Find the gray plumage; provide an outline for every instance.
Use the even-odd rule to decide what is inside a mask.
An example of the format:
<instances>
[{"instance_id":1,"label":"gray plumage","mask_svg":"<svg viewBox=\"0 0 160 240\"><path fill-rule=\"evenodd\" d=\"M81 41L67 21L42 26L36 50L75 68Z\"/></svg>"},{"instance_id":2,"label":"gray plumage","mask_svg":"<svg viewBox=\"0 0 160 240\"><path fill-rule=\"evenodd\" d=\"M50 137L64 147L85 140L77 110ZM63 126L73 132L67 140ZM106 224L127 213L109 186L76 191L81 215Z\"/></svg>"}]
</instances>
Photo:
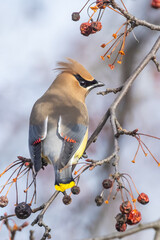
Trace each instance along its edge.
<instances>
[{"instance_id":1,"label":"gray plumage","mask_svg":"<svg viewBox=\"0 0 160 240\"><path fill-rule=\"evenodd\" d=\"M86 137L89 121L87 108L85 104L85 98L92 86L93 81L93 87L97 86L102 86L103 84L98 83L82 65L71 59L70 58L68 63L59 62L59 69L61 72L42 97L37 100L33 107L30 118L29 137L29 148L32 161L34 165L35 172L38 172L42 166L42 158L49 163L53 163L55 171L55 183L59 185L61 183L68 183L72 181L72 165L77 162L79 158L83 153L86 143ZM86 86L82 87L83 79L85 82ZM87 90L87 83L90 86ZM78 148L83 147L81 151ZM75 155L78 150L78 156Z\"/></svg>"}]
</instances>

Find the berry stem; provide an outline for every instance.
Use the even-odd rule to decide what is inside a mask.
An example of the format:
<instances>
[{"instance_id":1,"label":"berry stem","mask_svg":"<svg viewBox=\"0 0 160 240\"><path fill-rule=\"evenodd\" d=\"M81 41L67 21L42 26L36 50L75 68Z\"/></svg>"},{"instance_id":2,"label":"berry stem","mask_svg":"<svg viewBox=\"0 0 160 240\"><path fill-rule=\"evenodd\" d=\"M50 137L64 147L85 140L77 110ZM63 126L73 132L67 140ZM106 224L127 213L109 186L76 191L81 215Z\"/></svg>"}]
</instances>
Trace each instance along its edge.
<instances>
[{"instance_id":1,"label":"berry stem","mask_svg":"<svg viewBox=\"0 0 160 240\"><path fill-rule=\"evenodd\" d=\"M79 12L79 15L82 11L86 6L90 0L88 0L85 4L81 9Z\"/></svg>"},{"instance_id":2,"label":"berry stem","mask_svg":"<svg viewBox=\"0 0 160 240\"><path fill-rule=\"evenodd\" d=\"M126 11L127 13L128 11L123 1L124 0L121 0L121 2Z\"/></svg>"},{"instance_id":3,"label":"berry stem","mask_svg":"<svg viewBox=\"0 0 160 240\"><path fill-rule=\"evenodd\" d=\"M106 6L109 8L119 14L123 16L123 14L113 8L109 6Z\"/></svg>"},{"instance_id":4,"label":"berry stem","mask_svg":"<svg viewBox=\"0 0 160 240\"><path fill-rule=\"evenodd\" d=\"M135 160L137 156L140 146L140 141L138 144L138 148L137 149L134 157L132 161L134 164L135 162Z\"/></svg>"},{"instance_id":5,"label":"berry stem","mask_svg":"<svg viewBox=\"0 0 160 240\"><path fill-rule=\"evenodd\" d=\"M134 182L132 178L129 174L125 173L123 173L123 175L127 175L131 180L138 195L139 195L139 193Z\"/></svg>"},{"instance_id":6,"label":"berry stem","mask_svg":"<svg viewBox=\"0 0 160 240\"><path fill-rule=\"evenodd\" d=\"M137 135L141 135L153 138L160 140L160 138L155 136L149 135L150 134L137 133Z\"/></svg>"}]
</instances>

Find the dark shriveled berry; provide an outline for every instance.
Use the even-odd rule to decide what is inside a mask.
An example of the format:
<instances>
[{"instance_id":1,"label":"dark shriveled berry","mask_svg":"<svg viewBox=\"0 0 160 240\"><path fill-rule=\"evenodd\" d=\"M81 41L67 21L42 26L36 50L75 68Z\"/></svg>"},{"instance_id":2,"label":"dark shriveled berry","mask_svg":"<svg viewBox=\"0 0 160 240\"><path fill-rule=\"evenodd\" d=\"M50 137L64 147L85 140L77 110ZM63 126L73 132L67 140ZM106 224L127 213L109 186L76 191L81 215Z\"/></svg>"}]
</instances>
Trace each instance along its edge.
<instances>
[{"instance_id":1,"label":"dark shriveled berry","mask_svg":"<svg viewBox=\"0 0 160 240\"><path fill-rule=\"evenodd\" d=\"M101 206L103 204L104 200L102 196L96 196L95 201L97 205L97 206Z\"/></svg>"},{"instance_id":2,"label":"dark shriveled berry","mask_svg":"<svg viewBox=\"0 0 160 240\"><path fill-rule=\"evenodd\" d=\"M74 21L78 21L80 19L80 15L79 12L73 12L72 15L72 20Z\"/></svg>"},{"instance_id":3,"label":"dark shriveled berry","mask_svg":"<svg viewBox=\"0 0 160 240\"><path fill-rule=\"evenodd\" d=\"M103 187L106 189L108 189L112 187L113 183L110 179L105 179L102 183Z\"/></svg>"},{"instance_id":4,"label":"dark shriveled berry","mask_svg":"<svg viewBox=\"0 0 160 240\"><path fill-rule=\"evenodd\" d=\"M123 202L120 206L120 210L122 213L127 214L131 212L132 210L132 206L130 202L131 201L127 201Z\"/></svg>"},{"instance_id":5,"label":"dark shriveled berry","mask_svg":"<svg viewBox=\"0 0 160 240\"><path fill-rule=\"evenodd\" d=\"M75 195L78 195L80 192L80 188L78 186L74 186L71 188L71 192Z\"/></svg>"},{"instance_id":6,"label":"dark shriveled berry","mask_svg":"<svg viewBox=\"0 0 160 240\"><path fill-rule=\"evenodd\" d=\"M115 218L117 222L117 223L121 224L120 223L122 224L127 222L127 214L124 214L121 213L117 214L117 216Z\"/></svg>"},{"instance_id":7,"label":"dark shriveled berry","mask_svg":"<svg viewBox=\"0 0 160 240\"><path fill-rule=\"evenodd\" d=\"M122 223L116 223L115 227L117 231L122 232L124 232L126 230L127 226L127 224L126 223L120 224Z\"/></svg>"},{"instance_id":8,"label":"dark shriveled berry","mask_svg":"<svg viewBox=\"0 0 160 240\"><path fill-rule=\"evenodd\" d=\"M65 205L69 205L72 201L71 197L69 195L65 195L62 200Z\"/></svg>"},{"instance_id":9,"label":"dark shriveled berry","mask_svg":"<svg viewBox=\"0 0 160 240\"><path fill-rule=\"evenodd\" d=\"M8 200L7 196L1 196L0 199L0 207L2 208L7 206L8 204Z\"/></svg>"},{"instance_id":10,"label":"dark shriveled berry","mask_svg":"<svg viewBox=\"0 0 160 240\"><path fill-rule=\"evenodd\" d=\"M31 215L32 211L29 205L24 202L19 203L16 207L15 210L15 212L16 216L20 219L25 219L29 217Z\"/></svg>"},{"instance_id":11,"label":"dark shriveled berry","mask_svg":"<svg viewBox=\"0 0 160 240\"><path fill-rule=\"evenodd\" d=\"M149 198L147 194L143 193L139 194L139 195L137 199L138 202L144 205L148 203L149 203Z\"/></svg>"},{"instance_id":12,"label":"dark shriveled berry","mask_svg":"<svg viewBox=\"0 0 160 240\"><path fill-rule=\"evenodd\" d=\"M91 24L92 30L91 34L92 32L92 34L97 32L101 30L102 29L102 25L100 21L95 21L97 22L92 22Z\"/></svg>"}]
</instances>

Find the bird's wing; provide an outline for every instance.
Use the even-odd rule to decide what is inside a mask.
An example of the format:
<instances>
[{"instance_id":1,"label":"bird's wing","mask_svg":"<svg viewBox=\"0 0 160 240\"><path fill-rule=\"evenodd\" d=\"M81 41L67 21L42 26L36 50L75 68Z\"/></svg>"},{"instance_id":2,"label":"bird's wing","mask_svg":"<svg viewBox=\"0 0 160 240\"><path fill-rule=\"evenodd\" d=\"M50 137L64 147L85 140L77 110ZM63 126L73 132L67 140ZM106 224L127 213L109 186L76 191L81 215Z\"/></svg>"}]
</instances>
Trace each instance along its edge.
<instances>
[{"instance_id":1,"label":"bird's wing","mask_svg":"<svg viewBox=\"0 0 160 240\"><path fill-rule=\"evenodd\" d=\"M29 131L29 148L32 161L33 162L35 171L37 172L41 169L42 165L41 156L41 143L46 137L47 133L48 117L46 117L46 118L41 124L35 125L30 124Z\"/></svg>"},{"instance_id":2,"label":"bird's wing","mask_svg":"<svg viewBox=\"0 0 160 240\"><path fill-rule=\"evenodd\" d=\"M61 153L59 158L56 163L57 167L59 170L65 167L69 162L74 155L75 155L77 151L79 151L79 155L78 153L77 156L79 159L82 155L86 144L83 144L84 139L87 131L87 126L80 124L65 124L63 121L62 117L60 117L58 123L58 133L61 138L62 138L63 142ZM86 136L85 142L87 141L87 137ZM80 150L81 146L83 149Z\"/></svg>"}]
</instances>

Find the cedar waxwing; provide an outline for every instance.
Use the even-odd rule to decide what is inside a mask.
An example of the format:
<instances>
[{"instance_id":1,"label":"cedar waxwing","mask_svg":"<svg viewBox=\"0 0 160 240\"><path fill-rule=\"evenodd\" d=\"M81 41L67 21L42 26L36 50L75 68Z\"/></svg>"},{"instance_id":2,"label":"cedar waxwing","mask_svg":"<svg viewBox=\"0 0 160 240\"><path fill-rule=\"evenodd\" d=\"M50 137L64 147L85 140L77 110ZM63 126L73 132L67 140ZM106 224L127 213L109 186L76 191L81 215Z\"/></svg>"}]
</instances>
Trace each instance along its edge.
<instances>
[{"instance_id":1,"label":"cedar waxwing","mask_svg":"<svg viewBox=\"0 0 160 240\"><path fill-rule=\"evenodd\" d=\"M33 107L30 118L29 135L29 148L32 162L36 173L43 167L44 163L52 163L55 171L55 189L62 192L69 188L73 187L75 183L72 176L72 172L79 159L83 155L86 145L88 137L88 124L89 124L87 108L85 102L85 98L91 89L97 87L104 86L104 84L95 80L87 70L80 64L74 60L68 58L69 63L63 62L58 62L60 73L42 97L37 100Z\"/></svg>"}]
</instances>

